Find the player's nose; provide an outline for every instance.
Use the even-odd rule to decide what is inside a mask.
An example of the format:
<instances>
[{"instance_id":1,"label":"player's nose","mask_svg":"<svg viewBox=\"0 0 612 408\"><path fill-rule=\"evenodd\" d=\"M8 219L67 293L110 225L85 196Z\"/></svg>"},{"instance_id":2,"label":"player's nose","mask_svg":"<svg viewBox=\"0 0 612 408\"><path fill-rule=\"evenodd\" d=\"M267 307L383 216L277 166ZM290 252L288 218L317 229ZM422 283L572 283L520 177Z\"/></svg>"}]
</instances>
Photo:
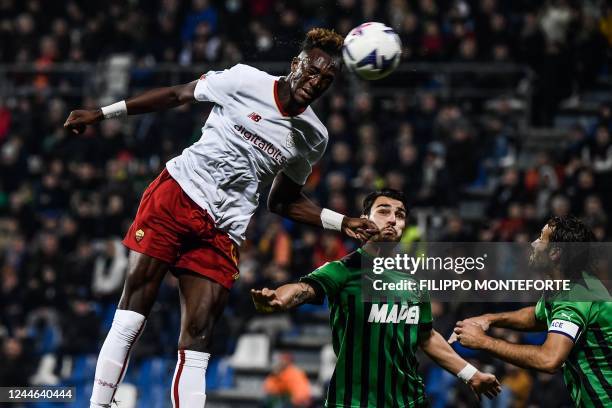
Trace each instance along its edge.
<instances>
[{"instance_id":1,"label":"player's nose","mask_svg":"<svg viewBox=\"0 0 612 408\"><path fill-rule=\"evenodd\" d=\"M314 75L314 76L310 78L309 83L310 87L317 93L320 91L321 83L322 85L321 76L319 75Z\"/></svg>"}]
</instances>

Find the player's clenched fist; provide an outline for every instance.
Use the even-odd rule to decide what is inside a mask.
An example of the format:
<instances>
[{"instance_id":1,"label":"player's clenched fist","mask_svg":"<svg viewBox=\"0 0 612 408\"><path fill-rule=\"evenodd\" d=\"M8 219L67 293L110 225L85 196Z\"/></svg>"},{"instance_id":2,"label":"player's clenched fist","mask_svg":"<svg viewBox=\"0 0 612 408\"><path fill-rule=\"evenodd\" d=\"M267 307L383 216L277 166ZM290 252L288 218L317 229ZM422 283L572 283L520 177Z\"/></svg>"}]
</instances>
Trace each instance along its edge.
<instances>
[{"instance_id":1,"label":"player's clenched fist","mask_svg":"<svg viewBox=\"0 0 612 408\"><path fill-rule=\"evenodd\" d=\"M85 130L86 126L100 122L104 117L102 111L99 109L95 110L79 110L71 111L63 127L77 134L82 134Z\"/></svg>"},{"instance_id":2,"label":"player's clenched fist","mask_svg":"<svg viewBox=\"0 0 612 408\"><path fill-rule=\"evenodd\" d=\"M462 346L474 349L479 349L483 347L488 338L485 332L481 326L473 322L459 321L456 325L454 332L458 341L459 341Z\"/></svg>"},{"instance_id":3,"label":"player's clenched fist","mask_svg":"<svg viewBox=\"0 0 612 408\"><path fill-rule=\"evenodd\" d=\"M484 394L490 399L498 395L501 391L501 386L498 380L493 374L485 373L478 371L472 377L468 382L468 384L477 395Z\"/></svg>"},{"instance_id":4,"label":"player's clenched fist","mask_svg":"<svg viewBox=\"0 0 612 408\"><path fill-rule=\"evenodd\" d=\"M485 332L490 328L491 322L489 316L491 315L481 315L483 316L478 316L466 319L462 321L465 324L472 324L478 326ZM453 332L448 340L449 344L451 344L458 340L457 333Z\"/></svg>"},{"instance_id":5,"label":"player's clenched fist","mask_svg":"<svg viewBox=\"0 0 612 408\"><path fill-rule=\"evenodd\" d=\"M364 218L356 218L344 217L342 224L342 232L348 236L352 238L358 239L362 241L366 241L375 235L379 233L379 230L375 223L368 219Z\"/></svg>"}]
</instances>

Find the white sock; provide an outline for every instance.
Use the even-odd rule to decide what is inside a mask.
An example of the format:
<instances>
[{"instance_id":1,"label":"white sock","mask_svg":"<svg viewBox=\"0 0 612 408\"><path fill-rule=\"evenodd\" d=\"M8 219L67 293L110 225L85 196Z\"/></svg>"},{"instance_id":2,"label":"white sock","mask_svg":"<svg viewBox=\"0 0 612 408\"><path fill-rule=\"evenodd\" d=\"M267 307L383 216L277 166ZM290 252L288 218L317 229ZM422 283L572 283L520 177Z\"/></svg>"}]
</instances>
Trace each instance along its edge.
<instances>
[{"instance_id":1,"label":"white sock","mask_svg":"<svg viewBox=\"0 0 612 408\"><path fill-rule=\"evenodd\" d=\"M205 388L205 375L210 354L191 350L178 350L178 359L172 383L171 396L173 408L204 408L206 399Z\"/></svg>"},{"instance_id":2,"label":"white sock","mask_svg":"<svg viewBox=\"0 0 612 408\"><path fill-rule=\"evenodd\" d=\"M96 367L94 383L90 403L90 408L109 407L112 401L118 387L126 373L129 359L129 354L133 345L144 329L146 317L133 311L117 309L115 314L112 325L99 354Z\"/></svg>"}]
</instances>

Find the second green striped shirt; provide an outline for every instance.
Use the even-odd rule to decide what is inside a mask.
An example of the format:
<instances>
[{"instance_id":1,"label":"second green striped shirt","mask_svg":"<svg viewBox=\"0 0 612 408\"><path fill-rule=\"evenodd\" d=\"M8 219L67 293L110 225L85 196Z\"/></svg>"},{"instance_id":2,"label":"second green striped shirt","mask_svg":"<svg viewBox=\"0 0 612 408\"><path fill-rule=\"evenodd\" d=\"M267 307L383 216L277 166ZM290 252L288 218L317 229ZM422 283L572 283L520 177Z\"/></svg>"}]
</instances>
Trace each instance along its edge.
<instances>
[{"instance_id":1,"label":"second green striped shirt","mask_svg":"<svg viewBox=\"0 0 612 408\"><path fill-rule=\"evenodd\" d=\"M362 298L362 280L364 273L371 272L362 270L363 250L359 249L341 260L328 263L300 280L314 286L319 301L328 296L334 352L337 357L337 363L329 386L326 407L418 407L427 405L423 382L417 371L418 365L416 354L420 337L432 330L431 304L426 301L367 302Z\"/></svg>"}]
</instances>

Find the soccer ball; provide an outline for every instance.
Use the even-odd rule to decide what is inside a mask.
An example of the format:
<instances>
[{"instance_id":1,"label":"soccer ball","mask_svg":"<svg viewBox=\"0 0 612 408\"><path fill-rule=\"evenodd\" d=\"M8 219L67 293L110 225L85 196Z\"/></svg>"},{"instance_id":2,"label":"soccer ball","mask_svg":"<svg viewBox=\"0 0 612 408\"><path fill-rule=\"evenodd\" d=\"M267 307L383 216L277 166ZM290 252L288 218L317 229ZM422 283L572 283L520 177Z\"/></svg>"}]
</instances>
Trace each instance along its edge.
<instances>
[{"instance_id":1,"label":"soccer ball","mask_svg":"<svg viewBox=\"0 0 612 408\"><path fill-rule=\"evenodd\" d=\"M367 22L351 30L344 40L342 53L344 62L350 71L353 72L363 79L370 80L375 80L380 79L390 74L398 65L400 61L401 51L401 42L398 36L393 29L381 23L375 22Z\"/></svg>"}]
</instances>

